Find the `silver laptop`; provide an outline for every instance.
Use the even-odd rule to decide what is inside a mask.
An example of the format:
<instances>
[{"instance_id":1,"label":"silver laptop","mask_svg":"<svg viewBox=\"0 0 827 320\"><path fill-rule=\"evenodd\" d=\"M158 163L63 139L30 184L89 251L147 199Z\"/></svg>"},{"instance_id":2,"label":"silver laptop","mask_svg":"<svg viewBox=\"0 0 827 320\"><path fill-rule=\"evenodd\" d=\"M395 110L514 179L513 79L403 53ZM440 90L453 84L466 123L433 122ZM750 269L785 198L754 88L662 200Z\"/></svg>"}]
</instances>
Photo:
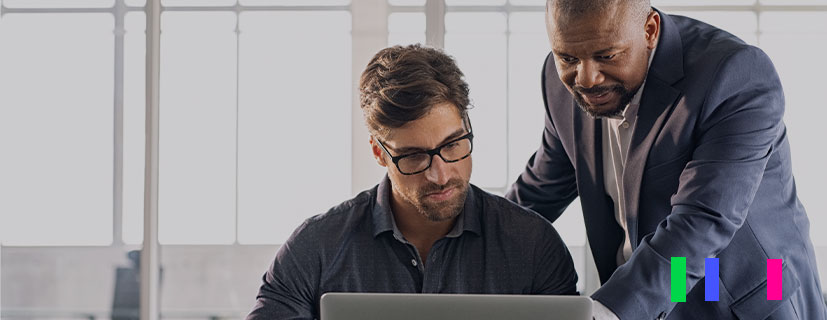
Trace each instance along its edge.
<instances>
[{"instance_id":1,"label":"silver laptop","mask_svg":"<svg viewBox=\"0 0 827 320\"><path fill-rule=\"evenodd\" d=\"M356 293L326 293L321 298L320 306L321 320L483 320L592 320L592 301L589 297L579 296L506 295L433 294Z\"/></svg>"}]
</instances>

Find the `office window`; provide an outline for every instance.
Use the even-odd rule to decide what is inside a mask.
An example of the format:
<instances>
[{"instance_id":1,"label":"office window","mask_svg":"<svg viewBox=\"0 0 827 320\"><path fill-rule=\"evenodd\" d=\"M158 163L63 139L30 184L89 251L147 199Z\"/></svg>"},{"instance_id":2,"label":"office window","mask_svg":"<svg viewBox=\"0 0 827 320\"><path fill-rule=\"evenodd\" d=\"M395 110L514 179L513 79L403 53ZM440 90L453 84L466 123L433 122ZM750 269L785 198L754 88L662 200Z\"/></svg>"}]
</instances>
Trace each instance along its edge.
<instances>
[{"instance_id":1,"label":"office window","mask_svg":"<svg viewBox=\"0 0 827 320\"><path fill-rule=\"evenodd\" d=\"M114 4L114 0L75 0L71 1L61 0L3 0L3 6L10 8L101 8L110 7Z\"/></svg>"},{"instance_id":2,"label":"office window","mask_svg":"<svg viewBox=\"0 0 827 320\"><path fill-rule=\"evenodd\" d=\"M112 241L113 165L113 110L112 106L113 96L113 20L110 14L82 14L66 15L47 13L22 14L6 13L0 21L0 129L0 147L3 155L0 159L0 240L4 245L108 245Z\"/></svg>"},{"instance_id":3,"label":"office window","mask_svg":"<svg viewBox=\"0 0 827 320\"><path fill-rule=\"evenodd\" d=\"M244 5L253 6L344 6L349 4L351 0L239 0L240 4Z\"/></svg>"},{"instance_id":4,"label":"office window","mask_svg":"<svg viewBox=\"0 0 827 320\"><path fill-rule=\"evenodd\" d=\"M473 183L483 187L503 188L507 183L507 123L503 120L507 119L507 15L499 12L450 12L445 15L445 49L450 55L454 56L459 67L463 72L469 85L472 108L469 114L475 131Z\"/></svg>"},{"instance_id":5,"label":"office window","mask_svg":"<svg viewBox=\"0 0 827 320\"><path fill-rule=\"evenodd\" d=\"M545 16L543 12L516 12L510 14L509 22L508 85L508 139L507 143L508 165L508 184L513 183L524 170L529 157L540 147L544 126L545 114L540 85L542 66L551 49L545 29ZM566 243L573 246L585 245L586 237L581 208L579 200L575 200L558 219L555 223L556 229Z\"/></svg>"},{"instance_id":6,"label":"office window","mask_svg":"<svg viewBox=\"0 0 827 320\"><path fill-rule=\"evenodd\" d=\"M318 12L256 12L242 13L240 23L239 134L238 211L238 241L245 244L283 243L296 227L308 217L326 212L330 208L350 197L351 157L351 18L349 12L339 11ZM301 33L290 31L300 29Z\"/></svg>"},{"instance_id":7,"label":"office window","mask_svg":"<svg viewBox=\"0 0 827 320\"><path fill-rule=\"evenodd\" d=\"M235 241L235 224L236 124L236 15L231 12L166 12L162 15L161 58L163 66L161 70L159 177L159 241L164 244L229 244Z\"/></svg>"},{"instance_id":8,"label":"office window","mask_svg":"<svg viewBox=\"0 0 827 320\"><path fill-rule=\"evenodd\" d=\"M540 7L541 6L545 6L545 5L547 1L545 0L509 0L509 4L513 5L526 6L536 6Z\"/></svg>"},{"instance_id":9,"label":"office window","mask_svg":"<svg viewBox=\"0 0 827 320\"><path fill-rule=\"evenodd\" d=\"M162 23L161 133L159 204L159 241L163 244L281 244L304 219L323 212L350 196L350 122L342 121L351 115L350 16L346 11L242 11L238 16L231 10L203 11L190 2L192 8L164 13ZM129 243L141 240L140 215L124 216L125 234ZM269 5L261 0L249 5ZM142 203L135 201L134 209L142 208Z\"/></svg>"},{"instance_id":10,"label":"office window","mask_svg":"<svg viewBox=\"0 0 827 320\"><path fill-rule=\"evenodd\" d=\"M123 242L127 244L141 244L143 236L145 151L145 114L146 110L145 97L145 49L146 43L145 32L146 18L144 12L130 12L125 15L124 52L124 85L123 148L123 189L122 222L121 226Z\"/></svg>"},{"instance_id":11,"label":"office window","mask_svg":"<svg viewBox=\"0 0 827 320\"><path fill-rule=\"evenodd\" d=\"M550 50L550 45L545 31L544 12L519 12L510 14L509 24L510 26L508 70L509 91L508 98L508 156L514 160L509 162L508 175L509 181L514 180L524 171L528 156L534 153L540 145L545 115L540 83L542 66Z\"/></svg>"},{"instance_id":12,"label":"office window","mask_svg":"<svg viewBox=\"0 0 827 320\"><path fill-rule=\"evenodd\" d=\"M350 124L351 108L351 19L344 0L301 2L304 11L284 11L278 6L299 4L291 1L241 1L242 8L237 14L234 2L163 0L167 12L163 12L160 149L159 239L164 244L281 243L304 218L321 213L350 196ZM4 245L106 244L115 243L137 244L142 241L145 119L145 16L140 7L146 0L117 0L128 7L111 7L115 1L27 1L3 0L3 6L10 8L2 18L2 47L3 66L3 105L20 105L28 108L4 109L4 149L18 151L22 156L3 158L5 175L0 184L11 200L2 202ZM113 166L113 154L122 161L122 171ZM123 191L113 196L113 185L123 185ZM122 120L115 118L119 103L122 107ZM63 94L43 95L44 90ZM89 81L75 81L79 74ZM104 8L110 12L90 13Z\"/></svg>"},{"instance_id":13,"label":"office window","mask_svg":"<svg viewBox=\"0 0 827 320\"><path fill-rule=\"evenodd\" d=\"M527 11L509 11L503 7L498 13L476 7L449 6L445 19L445 47L447 52L456 58L469 83L473 108L470 112L475 130L475 155L472 182L495 193L503 193L524 169L528 159L539 147L544 124L544 114L540 85L541 70L546 56L550 50L544 24L544 8L542 4ZM586 240L579 203L575 202L555 224L566 242L573 245L582 245ZM525 1L524 6L533 4Z\"/></svg>"},{"instance_id":14,"label":"office window","mask_svg":"<svg viewBox=\"0 0 827 320\"><path fill-rule=\"evenodd\" d=\"M426 19L425 13L421 12L398 12L389 14L388 21L388 45L406 45L418 43L424 45L426 41L425 29Z\"/></svg>"},{"instance_id":15,"label":"office window","mask_svg":"<svg viewBox=\"0 0 827 320\"><path fill-rule=\"evenodd\" d=\"M237 0L211 0L207 1L189 0L161 0L161 5L165 7L210 7L227 6L231 6L235 4Z\"/></svg>"}]
</instances>

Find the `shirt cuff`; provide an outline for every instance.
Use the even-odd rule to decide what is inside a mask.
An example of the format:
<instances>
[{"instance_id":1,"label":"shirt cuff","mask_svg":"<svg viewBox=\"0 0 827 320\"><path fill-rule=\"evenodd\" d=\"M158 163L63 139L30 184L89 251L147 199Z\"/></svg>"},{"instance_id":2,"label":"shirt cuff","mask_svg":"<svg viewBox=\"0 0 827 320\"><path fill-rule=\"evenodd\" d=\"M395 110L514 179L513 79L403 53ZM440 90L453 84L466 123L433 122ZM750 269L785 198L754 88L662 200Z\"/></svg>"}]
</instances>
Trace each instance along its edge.
<instances>
[{"instance_id":1,"label":"shirt cuff","mask_svg":"<svg viewBox=\"0 0 827 320\"><path fill-rule=\"evenodd\" d=\"M614 313L601 303L597 300L593 300L593 318L596 320L619 320L615 313Z\"/></svg>"}]
</instances>

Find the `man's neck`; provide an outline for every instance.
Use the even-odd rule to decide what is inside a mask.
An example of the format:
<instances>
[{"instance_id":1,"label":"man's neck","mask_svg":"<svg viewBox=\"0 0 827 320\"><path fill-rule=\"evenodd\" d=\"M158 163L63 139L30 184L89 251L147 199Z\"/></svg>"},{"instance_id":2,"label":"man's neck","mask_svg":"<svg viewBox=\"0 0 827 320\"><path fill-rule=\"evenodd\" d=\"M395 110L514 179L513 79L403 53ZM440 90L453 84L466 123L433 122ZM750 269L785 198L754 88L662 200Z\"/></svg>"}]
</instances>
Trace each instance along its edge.
<instances>
[{"instance_id":1,"label":"man's neck","mask_svg":"<svg viewBox=\"0 0 827 320\"><path fill-rule=\"evenodd\" d=\"M451 231L457 219L456 217L443 221L432 221L426 218L412 205L403 199L394 192L390 193L391 202L391 208L397 227L407 241L414 245L418 250L424 264L425 263L428 253L435 242L444 237Z\"/></svg>"}]
</instances>

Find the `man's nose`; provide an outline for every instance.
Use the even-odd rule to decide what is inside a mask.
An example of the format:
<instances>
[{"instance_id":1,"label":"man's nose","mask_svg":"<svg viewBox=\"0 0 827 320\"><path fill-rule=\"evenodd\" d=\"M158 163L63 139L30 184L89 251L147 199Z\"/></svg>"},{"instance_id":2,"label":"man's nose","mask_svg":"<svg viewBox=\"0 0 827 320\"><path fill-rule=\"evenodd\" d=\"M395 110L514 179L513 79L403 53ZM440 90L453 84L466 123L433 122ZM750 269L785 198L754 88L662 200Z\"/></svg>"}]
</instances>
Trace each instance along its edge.
<instances>
[{"instance_id":1,"label":"man's nose","mask_svg":"<svg viewBox=\"0 0 827 320\"><path fill-rule=\"evenodd\" d=\"M600 84L604 81L604 78L597 63L590 61L583 61L578 65L577 75L575 80L575 84L584 88L591 88L596 86Z\"/></svg>"},{"instance_id":2,"label":"man's nose","mask_svg":"<svg viewBox=\"0 0 827 320\"><path fill-rule=\"evenodd\" d=\"M438 185L444 185L448 182L449 178L448 171L448 163L444 162L439 155L433 155L431 165L424 173L427 180Z\"/></svg>"}]
</instances>

